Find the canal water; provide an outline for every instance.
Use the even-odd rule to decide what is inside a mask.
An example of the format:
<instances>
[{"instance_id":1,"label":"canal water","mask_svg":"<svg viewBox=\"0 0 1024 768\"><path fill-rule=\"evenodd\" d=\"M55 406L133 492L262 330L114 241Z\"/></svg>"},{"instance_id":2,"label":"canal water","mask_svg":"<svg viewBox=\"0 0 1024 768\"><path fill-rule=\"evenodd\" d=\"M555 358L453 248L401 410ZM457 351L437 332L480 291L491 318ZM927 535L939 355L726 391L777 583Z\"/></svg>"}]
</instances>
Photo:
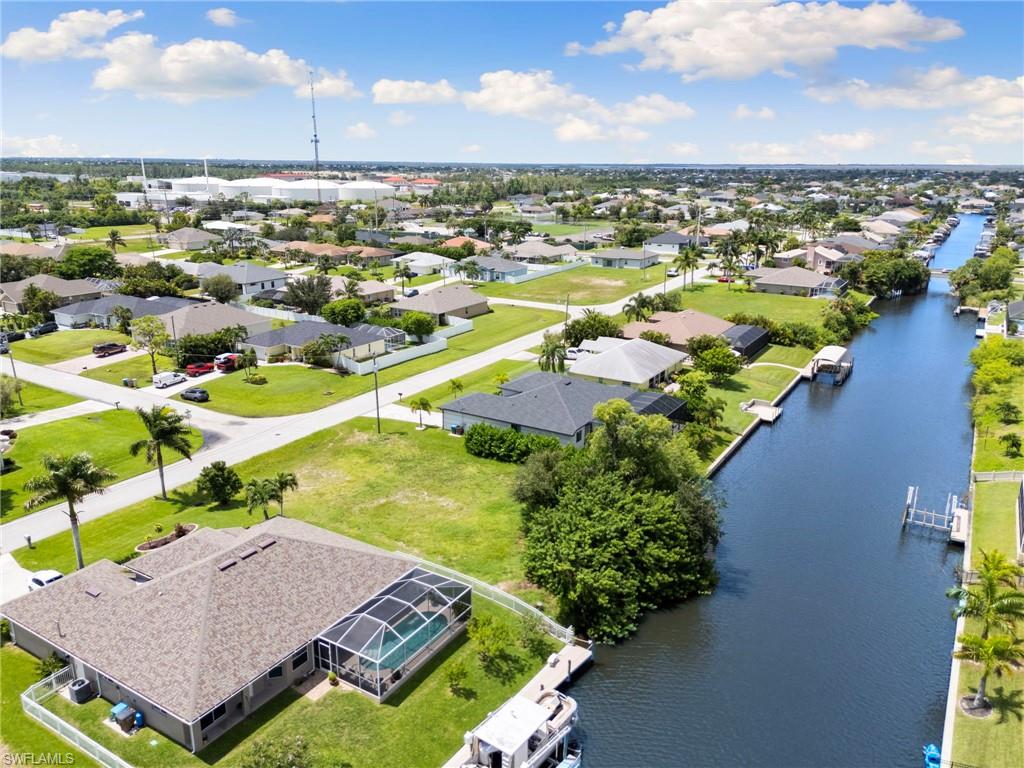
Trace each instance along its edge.
<instances>
[{"instance_id":1,"label":"canal water","mask_svg":"<svg viewBox=\"0 0 1024 768\"><path fill-rule=\"evenodd\" d=\"M599 647L596 664L571 691L580 702L581 734L587 768L638 766L815 766L921 766L921 745L941 740L954 623L943 591L951 585L963 552L935 533L901 530L900 519L908 485L919 485L922 505L942 509L949 492L962 494L967 488L971 446L967 356L974 343L974 316L954 317L945 279L933 279L927 295L877 304L881 316L852 342L855 370L843 387L804 382L785 400L783 417L773 426L762 426L718 474L714 482L725 498L724 537L716 555L721 581L714 595L648 616L634 638L616 647ZM936 256L937 267L956 267L972 255L983 218L967 215Z\"/></svg>"}]
</instances>

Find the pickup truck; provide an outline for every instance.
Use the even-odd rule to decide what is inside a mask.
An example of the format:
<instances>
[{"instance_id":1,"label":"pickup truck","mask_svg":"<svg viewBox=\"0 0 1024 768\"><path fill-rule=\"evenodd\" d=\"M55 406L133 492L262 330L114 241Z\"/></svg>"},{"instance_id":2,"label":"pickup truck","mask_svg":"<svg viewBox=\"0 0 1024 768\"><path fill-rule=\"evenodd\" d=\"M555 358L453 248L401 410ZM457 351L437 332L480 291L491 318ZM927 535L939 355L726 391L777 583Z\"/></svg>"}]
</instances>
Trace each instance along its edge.
<instances>
[{"instance_id":1,"label":"pickup truck","mask_svg":"<svg viewBox=\"0 0 1024 768\"><path fill-rule=\"evenodd\" d=\"M211 372L215 370L214 364L207 362L205 363L194 363L187 365L185 371L187 376L192 377L197 377Z\"/></svg>"},{"instance_id":2,"label":"pickup truck","mask_svg":"<svg viewBox=\"0 0 1024 768\"><path fill-rule=\"evenodd\" d=\"M93 354L100 358L127 351L127 346L124 344L116 342L105 342L93 346L92 349Z\"/></svg>"}]
</instances>

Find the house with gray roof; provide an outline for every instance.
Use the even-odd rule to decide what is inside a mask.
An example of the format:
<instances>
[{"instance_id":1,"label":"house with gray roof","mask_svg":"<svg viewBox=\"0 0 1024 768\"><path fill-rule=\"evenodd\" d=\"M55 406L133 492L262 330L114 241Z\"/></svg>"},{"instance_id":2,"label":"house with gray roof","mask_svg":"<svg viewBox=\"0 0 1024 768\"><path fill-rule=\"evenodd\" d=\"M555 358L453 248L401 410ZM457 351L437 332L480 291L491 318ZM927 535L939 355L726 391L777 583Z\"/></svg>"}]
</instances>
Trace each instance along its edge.
<instances>
[{"instance_id":1,"label":"house with gray roof","mask_svg":"<svg viewBox=\"0 0 1024 768\"><path fill-rule=\"evenodd\" d=\"M251 336L239 345L242 350L253 349L259 360L288 355L294 360L301 360L301 348L309 342L318 339L323 335L344 336L348 341L338 350L338 354L357 360L369 359L377 355L382 355L404 345L405 333L397 329L362 323L350 327L317 321L300 321L290 325Z\"/></svg>"},{"instance_id":2,"label":"house with gray roof","mask_svg":"<svg viewBox=\"0 0 1024 768\"><path fill-rule=\"evenodd\" d=\"M202 280L215 275L227 275L233 280L237 289L242 296L250 296L269 289L285 288L287 284L288 274L282 271L244 262L236 263L232 265L221 265L214 262L206 262L195 264L183 261L181 265L184 271L197 277Z\"/></svg>"},{"instance_id":3,"label":"house with gray roof","mask_svg":"<svg viewBox=\"0 0 1024 768\"><path fill-rule=\"evenodd\" d=\"M442 406L443 425L446 430L460 427L464 429L478 423L534 434L556 437L563 444L580 448L598 423L592 414L596 405L616 398L628 400L637 413L644 415L662 414L676 424L683 424L687 408L682 400L660 392L640 392L628 386L605 384L580 380L559 373L538 372L525 375L500 386L500 394L474 393L461 397Z\"/></svg>"},{"instance_id":4,"label":"house with gray roof","mask_svg":"<svg viewBox=\"0 0 1024 768\"><path fill-rule=\"evenodd\" d=\"M469 286L461 283L423 291L415 297L402 298L392 305L392 314L398 316L411 311L418 311L432 316L438 324L446 324L447 317L470 318L485 314L490 311L486 297L478 293Z\"/></svg>"},{"instance_id":5,"label":"house with gray roof","mask_svg":"<svg viewBox=\"0 0 1024 768\"><path fill-rule=\"evenodd\" d=\"M753 291L760 292L809 297L827 297L840 295L846 290L847 282L839 278L825 275L797 266L782 268L763 267L746 272L744 276L753 279Z\"/></svg>"},{"instance_id":6,"label":"house with gray roof","mask_svg":"<svg viewBox=\"0 0 1024 768\"><path fill-rule=\"evenodd\" d=\"M547 243L542 240L532 239L507 248L504 254L511 260L534 263L543 263L563 261L576 261L579 257L577 249L570 244L552 245Z\"/></svg>"},{"instance_id":7,"label":"house with gray roof","mask_svg":"<svg viewBox=\"0 0 1024 768\"><path fill-rule=\"evenodd\" d=\"M201 229L190 227L183 227L166 234L161 238L167 247L179 250L202 250L217 242L222 241L221 237Z\"/></svg>"},{"instance_id":8,"label":"house with gray roof","mask_svg":"<svg viewBox=\"0 0 1024 768\"><path fill-rule=\"evenodd\" d=\"M644 249L638 250L619 248L597 249L588 253L591 265L601 267L642 269L651 267L659 262L658 253Z\"/></svg>"},{"instance_id":9,"label":"house with gray roof","mask_svg":"<svg viewBox=\"0 0 1024 768\"><path fill-rule=\"evenodd\" d=\"M210 301L199 303L192 303L158 316L174 341L187 335L202 335L237 326L243 326L250 336L272 330L273 323L271 318L249 312L231 305Z\"/></svg>"},{"instance_id":10,"label":"house with gray roof","mask_svg":"<svg viewBox=\"0 0 1024 768\"><path fill-rule=\"evenodd\" d=\"M600 383L613 383L643 389L655 387L669 380L670 375L682 367L689 356L682 351L638 338L631 339L600 337L596 341L600 351L590 352L591 346L586 342L580 347L585 353L578 356L569 369L570 376Z\"/></svg>"},{"instance_id":11,"label":"house with gray roof","mask_svg":"<svg viewBox=\"0 0 1024 768\"><path fill-rule=\"evenodd\" d=\"M297 520L276 517L247 528L199 529L121 565L102 559L49 585L3 604L0 612L9 621L13 643L41 659L55 653L69 664L71 676L87 680L92 692L113 704L123 703L143 715L145 725L197 753L280 693L316 671L333 672L354 689L380 702L388 697L463 629L471 613L472 592L468 585L418 566L414 561Z\"/></svg>"},{"instance_id":12,"label":"house with gray roof","mask_svg":"<svg viewBox=\"0 0 1024 768\"><path fill-rule=\"evenodd\" d=\"M479 280L486 282L505 282L510 278L525 276L528 272L528 268L525 264L507 259L493 256L475 256L463 262L464 266L472 261L479 269Z\"/></svg>"},{"instance_id":13,"label":"house with gray roof","mask_svg":"<svg viewBox=\"0 0 1024 768\"><path fill-rule=\"evenodd\" d=\"M0 283L0 308L4 313L19 314L24 311L24 292L30 285L56 294L62 306L85 300L99 298L104 292L100 286L83 279L67 280L54 275L40 273L18 281Z\"/></svg>"},{"instance_id":14,"label":"house with gray roof","mask_svg":"<svg viewBox=\"0 0 1024 768\"><path fill-rule=\"evenodd\" d=\"M675 256L679 254L683 248L693 245L700 247L708 245L708 238L674 231L666 231L647 239L643 245L645 250L652 253Z\"/></svg>"},{"instance_id":15,"label":"house with gray roof","mask_svg":"<svg viewBox=\"0 0 1024 768\"><path fill-rule=\"evenodd\" d=\"M118 294L114 294L65 306L53 311L54 320L63 328L78 328L92 326L111 328L117 326L118 321L114 313L116 308L121 307L131 312L132 318L164 315L186 306L197 303L197 300L179 297L158 296L146 298Z\"/></svg>"}]
</instances>

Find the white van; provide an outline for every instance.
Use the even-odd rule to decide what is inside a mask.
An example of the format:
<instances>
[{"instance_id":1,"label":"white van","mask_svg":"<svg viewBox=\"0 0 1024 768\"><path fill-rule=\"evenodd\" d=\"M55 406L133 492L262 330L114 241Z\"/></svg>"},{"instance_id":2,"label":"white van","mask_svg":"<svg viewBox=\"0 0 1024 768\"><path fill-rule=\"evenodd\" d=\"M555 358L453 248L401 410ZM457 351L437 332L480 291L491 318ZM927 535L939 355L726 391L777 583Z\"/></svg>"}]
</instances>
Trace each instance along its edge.
<instances>
[{"instance_id":1,"label":"white van","mask_svg":"<svg viewBox=\"0 0 1024 768\"><path fill-rule=\"evenodd\" d=\"M176 372L162 372L153 376L153 383L157 389L166 388L179 383L186 382L187 378L183 374Z\"/></svg>"}]
</instances>

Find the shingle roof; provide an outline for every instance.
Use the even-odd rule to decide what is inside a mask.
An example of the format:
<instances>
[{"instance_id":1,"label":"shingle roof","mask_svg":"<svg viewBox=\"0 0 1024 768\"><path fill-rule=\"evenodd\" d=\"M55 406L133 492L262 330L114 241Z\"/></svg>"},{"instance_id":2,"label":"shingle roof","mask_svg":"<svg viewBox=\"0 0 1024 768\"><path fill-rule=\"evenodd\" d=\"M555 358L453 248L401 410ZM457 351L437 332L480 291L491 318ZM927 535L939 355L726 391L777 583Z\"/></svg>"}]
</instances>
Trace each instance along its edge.
<instances>
[{"instance_id":1,"label":"shingle roof","mask_svg":"<svg viewBox=\"0 0 1024 768\"><path fill-rule=\"evenodd\" d=\"M525 268L523 264L499 257L485 256L475 256L468 260L476 263L482 269L500 273L517 272L521 271Z\"/></svg>"},{"instance_id":2,"label":"shingle roof","mask_svg":"<svg viewBox=\"0 0 1024 768\"><path fill-rule=\"evenodd\" d=\"M685 359L685 355L680 351L637 338L630 340L598 354L589 354L579 357L568 370L572 374L639 384L645 384L652 378L668 370Z\"/></svg>"},{"instance_id":3,"label":"shingle roof","mask_svg":"<svg viewBox=\"0 0 1024 768\"><path fill-rule=\"evenodd\" d=\"M622 248L610 248L588 251L588 255L597 258L608 258L628 260L641 260L654 257L654 254L647 254L641 250L634 250Z\"/></svg>"},{"instance_id":4,"label":"shingle roof","mask_svg":"<svg viewBox=\"0 0 1024 768\"><path fill-rule=\"evenodd\" d=\"M115 307L124 307L131 310L133 317L165 314L196 302L187 298L162 296L158 297L144 298L133 296L115 294L72 304L56 309L55 313L71 315L87 314L100 315L110 315Z\"/></svg>"},{"instance_id":5,"label":"shingle roof","mask_svg":"<svg viewBox=\"0 0 1024 768\"><path fill-rule=\"evenodd\" d=\"M207 243L223 239L219 236L203 230L190 227L183 227L168 233L167 238L184 244L191 243Z\"/></svg>"},{"instance_id":6,"label":"shingle roof","mask_svg":"<svg viewBox=\"0 0 1024 768\"><path fill-rule=\"evenodd\" d=\"M656 312L645 322L630 322L622 330L624 338L638 338L645 330L668 334L673 344L683 346L693 337L708 334L717 336L722 334L732 327L733 323L703 312L691 309L676 312Z\"/></svg>"},{"instance_id":7,"label":"shingle roof","mask_svg":"<svg viewBox=\"0 0 1024 768\"><path fill-rule=\"evenodd\" d=\"M0 290L14 301L19 303L22 299L26 288L30 285L34 285L43 290L51 291L60 297L69 297L98 294L102 291L93 284L85 280L67 280L53 275L40 273L18 281L4 283L0 284Z\"/></svg>"},{"instance_id":8,"label":"shingle roof","mask_svg":"<svg viewBox=\"0 0 1024 768\"><path fill-rule=\"evenodd\" d=\"M160 317L166 328L177 338L190 334L205 334L237 325L241 325L247 328L267 324L270 319L228 305L215 302L206 302L182 307Z\"/></svg>"},{"instance_id":9,"label":"shingle roof","mask_svg":"<svg viewBox=\"0 0 1024 768\"><path fill-rule=\"evenodd\" d=\"M207 262L199 265L197 272L199 277L204 278L219 274L225 274L231 277L235 283L245 285L259 282L279 280L287 278L287 273L282 271L247 263L238 263L226 266L217 264L213 262Z\"/></svg>"},{"instance_id":10,"label":"shingle roof","mask_svg":"<svg viewBox=\"0 0 1024 768\"><path fill-rule=\"evenodd\" d=\"M294 347L298 347L325 334L341 334L349 339L349 347L360 346L385 339L393 338L402 333L396 329L367 324L359 324L351 327L315 321L300 321L293 324L249 337L245 342L255 346L268 347L284 344Z\"/></svg>"},{"instance_id":11,"label":"shingle roof","mask_svg":"<svg viewBox=\"0 0 1024 768\"><path fill-rule=\"evenodd\" d=\"M395 308L406 311L419 311L435 315L441 314L487 302L486 297L478 293L470 287L462 284L457 284L426 291L410 298L404 298L395 303Z\"/></svg>"},{"instance_id":12,"label":"shingle roof","mask_svg":"<svg viewBox=\"0 0 1024 768\"><path fill-rule=\"evenodd\" d=\"M194 721L412 568L408 560L302 522L278 517L251 527L209 555L185 564L141 585L125 573L125 567L103 560L3 606L4 615L185 721ZM179 546L197 534L191 534L167 548ZM228 568L218 567L231 559L235 562Z\"/></svg>"},{"instance_id":13,"label":"shingle roof","mask_svg":"<svg viewBox=\"0 0 1024 768\"><path fill-rule=\"evenodd\" d=\"M748 271L747 275L756 278L757 283L764 284L791 286L803 288L815 288L832 279L815 272L801 267L794 266L785 268L769 268L765 267Z\"/></svg>"}]
</instances>

